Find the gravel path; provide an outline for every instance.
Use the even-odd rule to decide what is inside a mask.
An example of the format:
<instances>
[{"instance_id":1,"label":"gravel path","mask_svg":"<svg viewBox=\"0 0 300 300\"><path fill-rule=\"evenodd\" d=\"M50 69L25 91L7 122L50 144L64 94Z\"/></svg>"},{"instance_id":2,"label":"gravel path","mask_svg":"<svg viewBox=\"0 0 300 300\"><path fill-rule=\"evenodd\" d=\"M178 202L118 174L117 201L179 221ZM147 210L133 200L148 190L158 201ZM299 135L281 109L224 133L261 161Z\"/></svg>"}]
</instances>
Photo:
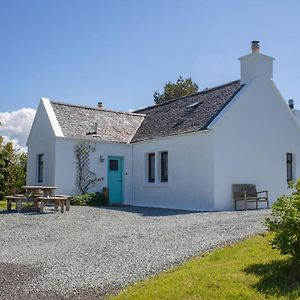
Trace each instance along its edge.
<instances>
[{"instance_id":1,"label":"gravel path","mask_svg":"<svg viewBox=\"0 0 300 300\"><path fill-rule=\"evenodd\" d=\"M105 293L120 288L127 284L170 267L202 251L208 250L223 244L233 242L265 230L262 222L271 212L267 210L231 212L220 212L200 213L161 209L124 207L104 208L82 207L72 207L70 212L63 214L49 210L43 215L36 213L0 213L0 299L97 299Z\"/></svg>"}]
</instances>

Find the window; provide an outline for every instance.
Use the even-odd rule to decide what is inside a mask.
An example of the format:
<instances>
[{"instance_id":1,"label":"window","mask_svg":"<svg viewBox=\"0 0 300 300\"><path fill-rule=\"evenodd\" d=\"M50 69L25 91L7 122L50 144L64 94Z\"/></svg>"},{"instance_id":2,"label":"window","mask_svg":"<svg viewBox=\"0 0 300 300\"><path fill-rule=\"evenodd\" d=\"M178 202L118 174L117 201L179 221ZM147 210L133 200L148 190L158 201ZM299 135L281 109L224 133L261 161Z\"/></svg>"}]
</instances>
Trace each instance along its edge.
<instances>
[{"instance_id":1,"label":"window","mask_svg":"<svg viewBox=\"0 0 300 300\"><path fill-rule=\"evenodd\" d=\"M118 171L118 160L114 160L112 159L110 160L109 161L109 170L112 171Z\"/></svg>"},{"instance_id":2,"label":"window","mask_svg":"<svg viewBox=\"0 0 300 300\"><path fill-rule=\"evenodd\" d=\"M148 182L155 182L155 153L149 153L148 156Z\"/></svg>"},{"instance_id":3,"label":"window","mask_svg":"<svg viewBox=\"0 0 300 300\"><path fill-rule=\"evenodd\" d=\"M38 182L43 182L43 163L44 165L43 160L43 154L39 154L38 157Z\"/></svg>"},{"instance_id":4,"label":"window","mask_svg":"<svg viewBox=\"0 0 300 300\"><path fill-rule=\"evenodd\" d=\"M161 182L168 182L168 152L161 152Z\"/></svg>"},{"instance_id":5,"label":"window","mask_svg":"<svg viewBox=\"0 0 300 300\"><path fill-rule=\"evenodd\" d=\"M289 181L293 180L293 154L291 153L287 153L286 155L287 171L287 181Z\"/></svg>"}]
</instances>

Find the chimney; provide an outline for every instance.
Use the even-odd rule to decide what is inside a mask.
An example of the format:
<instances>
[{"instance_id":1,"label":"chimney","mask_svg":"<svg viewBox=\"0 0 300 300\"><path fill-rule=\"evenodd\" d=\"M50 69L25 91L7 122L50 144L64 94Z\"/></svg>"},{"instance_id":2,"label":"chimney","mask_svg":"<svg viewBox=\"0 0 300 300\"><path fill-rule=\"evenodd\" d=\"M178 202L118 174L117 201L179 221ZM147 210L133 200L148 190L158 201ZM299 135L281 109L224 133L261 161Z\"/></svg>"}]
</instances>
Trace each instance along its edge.
<instances>
[{"instance_id":1,"label":"chimney","mask_svg":"<svg viewBox=\"0 0 300 300\"><path fill-rule=\"evenodd\" d=\"M98 130L98 122L95 122L94 132L97 136Z\"/></svg>"},{"instance_id":2,"label":"chimney","mask_svg":"<svg viewBox=\"0 0 300 300\"><path fill-rule=\"evenodd\" d=\"M292 111L294 108L294 100L293 99L289 99L288 102L289 107Z\"/></svg>"},{"instance_id":3,"label":"chimney","mask_svg":"<svg viewBox=\"0 0 300 300\"><path fill-rule=\"evenodd\" d=\"M252 41L251 44L252 53L259 53L260 48L259 41L255 40L256 41Z\"/></svg>"},{"instance_id":4,"label":"chimney","mask_svg":"<svg viewBox=\"0 0 300 300\"><path fill-rule=\"evenodd\" d=\"M98 102L98 105L97 105L99 109L102 109L103 107L103 102Z\"/></svg>"},{"instance_id":5,"label":"chimney","mask_svg":"<svg viewBox=\"0 0 300 300\"><path fill-rule=\"evenodd\" d=\"M251 41L251 46L252 52L246 55L239 58L240 62L241 78L241 84L246 84L255 79L270 80L273 78L273 62L274 58L263 54L259 52L260 48L259 41Z\"/></svg>"}]
</instances>

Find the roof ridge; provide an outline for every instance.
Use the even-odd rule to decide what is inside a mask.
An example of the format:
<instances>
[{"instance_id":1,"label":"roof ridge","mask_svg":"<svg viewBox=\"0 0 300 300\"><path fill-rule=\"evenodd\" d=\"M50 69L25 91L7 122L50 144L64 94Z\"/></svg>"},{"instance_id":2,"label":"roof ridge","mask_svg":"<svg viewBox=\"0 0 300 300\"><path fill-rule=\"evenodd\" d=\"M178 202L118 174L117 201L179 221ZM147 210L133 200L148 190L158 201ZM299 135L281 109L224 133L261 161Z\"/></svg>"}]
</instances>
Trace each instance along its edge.
<instances>
[{"instance_id":1,"label":"roof ridge","mask_svg":"<svg viewBox=\"0 0 300 300\"><path fill-rule=\"evenodd\" d=\"M77 104L66 103L58 101L54 101L50 100L51 105L52 104L63 105L72 107L76 107L81 108L94 110L108 112L123 114L137 116L145 116L145 114L132 112L128 112L113 110L101 108L94 107L90 106L86 106Z\"/></svg>"},{"instance_id":2,"label":"roof ridge","mask_svg":"<svg viewBox=\"0 0 300 300\"><path fill-rule=\"evenodd\" d=\"M158 104L151 105L146 107L135 110L132 112L136 112L140 111L154 107L156 107L168 104L168 103L178 101L178 100L193 96L200 94L206 93L211 91L214 90L219 89L226 86L236 83L240 81L240 79L236 80L223 84L207 89L194 93L184 96L183 96L166 101L162 103Z\"/></svg>"}]
</instances>

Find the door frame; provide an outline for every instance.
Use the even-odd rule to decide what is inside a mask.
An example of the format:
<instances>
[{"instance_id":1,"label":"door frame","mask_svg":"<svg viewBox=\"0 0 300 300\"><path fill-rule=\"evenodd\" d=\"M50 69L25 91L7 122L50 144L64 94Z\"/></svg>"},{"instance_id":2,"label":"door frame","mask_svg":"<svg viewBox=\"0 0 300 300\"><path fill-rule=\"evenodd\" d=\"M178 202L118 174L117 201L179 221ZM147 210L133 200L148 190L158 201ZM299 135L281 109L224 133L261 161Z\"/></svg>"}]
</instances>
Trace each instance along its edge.
<instances>
[{"instance_id":1,"label":"door frame","mask_svg":"<svg viewBox=\"0 0 300 300\"><path fill-rule=\"evenodd\" d=\"M108 188L110 188L109 183L109 171L110 173L109 165L110 159L120 159L121 161L121 176L122 180L121 189L121 199L120 203L116 203L116 204L120 204L124 202L124 168L124 157L122 156L110 155L108 156L107 165L107 184ZM111 205L110 201L109 199L109 205L110 203ZM110 194L110 191L109 192Z\"/></svg>"}]
</instances>

